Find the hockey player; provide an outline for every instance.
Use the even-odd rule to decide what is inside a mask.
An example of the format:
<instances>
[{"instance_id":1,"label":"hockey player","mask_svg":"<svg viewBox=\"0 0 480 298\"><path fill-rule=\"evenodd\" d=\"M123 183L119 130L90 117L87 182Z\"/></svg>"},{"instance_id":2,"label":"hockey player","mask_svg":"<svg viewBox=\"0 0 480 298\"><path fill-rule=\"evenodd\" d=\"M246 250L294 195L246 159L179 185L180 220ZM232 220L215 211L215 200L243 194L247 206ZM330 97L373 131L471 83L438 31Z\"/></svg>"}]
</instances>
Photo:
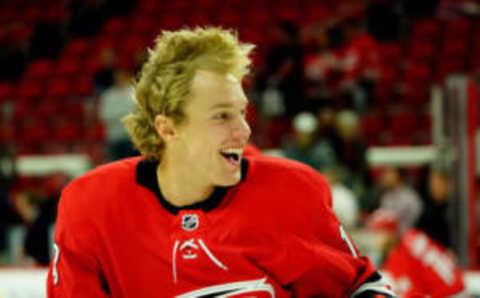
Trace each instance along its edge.
<instances>
[{"instance_id":1,"label":"hockey player","mask_svg":"<svg viewBox=\"0 0 480 298\"><path fill-rule=\"evenodd\" d=\"M394 297L388 285L367 258L361 256L333 214L330 190L324 178L309 167L292 161L262 156L244 157L244 147L250 137L250 129L245 119L246 99L241 83L250 63L248 56L254 46L239 42L234 32L217 28L196 28L164 33L158 38L137 82L135 95L137 110L124 121L133 141L143 156L124 160L102 166L77 179L64 189L59 205L55 239L55 252L47 281L49 298L76 297L315 297Z\"/></svg>"}]
</instances>

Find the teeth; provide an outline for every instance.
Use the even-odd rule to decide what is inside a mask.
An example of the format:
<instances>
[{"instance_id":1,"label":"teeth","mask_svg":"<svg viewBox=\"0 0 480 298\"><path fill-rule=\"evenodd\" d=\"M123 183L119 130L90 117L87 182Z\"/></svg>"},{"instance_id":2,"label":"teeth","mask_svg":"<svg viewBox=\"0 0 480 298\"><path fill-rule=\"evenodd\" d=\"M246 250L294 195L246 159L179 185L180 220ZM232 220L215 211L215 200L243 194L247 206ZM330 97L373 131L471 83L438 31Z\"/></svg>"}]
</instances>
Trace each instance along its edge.
<instances>
[{"instance_id":1,"label":"teeth","mask_svg":"<svg viewBox=\"0 0 480 298\"><path fill-rule=\"evenodd\" d=\"M240 155L244 152L243 151L242 149L226 149L221 151L223 152L221 153L228 154L233 154Z\"/></svg>"}]
</instances>

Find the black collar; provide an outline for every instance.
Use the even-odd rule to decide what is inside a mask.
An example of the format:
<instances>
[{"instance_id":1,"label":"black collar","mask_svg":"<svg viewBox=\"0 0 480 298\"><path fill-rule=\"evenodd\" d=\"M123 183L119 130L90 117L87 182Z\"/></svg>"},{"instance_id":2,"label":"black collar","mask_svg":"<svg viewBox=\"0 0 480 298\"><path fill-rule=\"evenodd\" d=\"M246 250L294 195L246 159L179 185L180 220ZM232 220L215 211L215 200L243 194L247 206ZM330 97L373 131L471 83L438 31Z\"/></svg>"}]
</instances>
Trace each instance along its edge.
<instances>
[{"instance_id":1,"label":"black collar","mask_svg":"<svg viewBox=\"0 0 480 298\"><path fill-rule=\"evenodd\" d=\"M194 204L180 207L173 205L164 198L158 185L156 172L158 161L148 161L144 159L137 164L136 171L136 182L140 185L148 189L155 194L161 205L168 211L176 215L181 210L201 209L206 212L212 210L219 205L231 187L223 187L217 186L211 196L205 200ZM241 164L241 181L244 181L246 177L248 169L248 162L246 159L242 159Z\"/></svg>"}]
</instances>

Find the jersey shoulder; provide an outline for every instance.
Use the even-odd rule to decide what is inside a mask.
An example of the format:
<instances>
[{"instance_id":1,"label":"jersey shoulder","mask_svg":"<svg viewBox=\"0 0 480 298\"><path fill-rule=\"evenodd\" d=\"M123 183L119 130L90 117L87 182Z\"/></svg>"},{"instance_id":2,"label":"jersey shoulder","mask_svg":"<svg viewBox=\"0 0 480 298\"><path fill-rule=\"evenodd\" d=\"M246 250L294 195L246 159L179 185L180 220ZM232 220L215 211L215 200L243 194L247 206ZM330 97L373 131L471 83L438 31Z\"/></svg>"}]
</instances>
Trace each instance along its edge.
<instances>
[{"instance_id":1,"label":"jersey shoulder","mask_svg":"<svg viewBox=\"0 0 480 298\"><path fill-rule=\"evenodd\" d=\"M75 179L68 185L64 189L61 196L60 205L68 205L69 209L76 210L77 215L80 210L92 211L92 206L99 207L103 204L108 204L108 199L114 197L124 190L128 189L129 185L134 185L136 182L135 178L136 172L136 165L143 159L140 157L134 157L102 165Z\"/></svg>"},{"instance_id":2,"label":"jersey shoulder","mask_svg":"<svg viewBox=\"0 0 480 298\"><path fill-rule=\"evenodd\" d=\"M322 202L331 207L332 205L330 188L326 178L308 165L289 159L262 155L253 157L249 159L249 169L246 181L254 187L267 187L269 191L281 197L289 197L293 196L299 199L296 203L300 204L303 197L310 204L311 198L320 196L325 200Z\"/></svg>"}]
</instances>

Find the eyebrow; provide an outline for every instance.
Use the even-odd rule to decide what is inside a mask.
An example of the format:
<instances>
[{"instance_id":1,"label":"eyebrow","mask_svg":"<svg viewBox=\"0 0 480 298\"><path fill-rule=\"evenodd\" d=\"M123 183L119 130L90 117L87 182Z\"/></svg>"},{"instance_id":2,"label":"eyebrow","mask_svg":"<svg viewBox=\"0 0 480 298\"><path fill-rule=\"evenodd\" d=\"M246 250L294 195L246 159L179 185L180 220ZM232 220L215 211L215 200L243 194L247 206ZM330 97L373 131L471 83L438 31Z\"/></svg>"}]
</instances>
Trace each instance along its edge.
<instances>
[{"instance_id":1,"label":"eyebrow","mask_svg":"<svg viewBox=\"0 0 480 298\"><path fill-rule=\"evenodd\" d=\"M230 103L218 103L220 104L216 104L210 107L211 110L225 108L230 108L234 107L234 105ZM245 101L245 108L248 104L248 101Z\"/></svg>"}]
</instances>

